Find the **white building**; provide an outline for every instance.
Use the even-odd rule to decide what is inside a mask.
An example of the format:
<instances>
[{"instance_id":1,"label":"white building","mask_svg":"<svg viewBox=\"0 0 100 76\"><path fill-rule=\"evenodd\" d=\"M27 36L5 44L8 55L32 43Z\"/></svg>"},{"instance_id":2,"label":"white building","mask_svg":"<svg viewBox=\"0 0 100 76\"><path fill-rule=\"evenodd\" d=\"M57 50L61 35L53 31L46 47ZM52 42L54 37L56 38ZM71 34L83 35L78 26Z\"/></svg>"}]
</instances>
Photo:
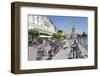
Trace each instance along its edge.
<instances>
[{"instance_id":1,"label":"white building","mask_svg":"<svg viewBox=\"0 0 100 76\"><path fill-rule=\"evenodd\" d=\"M29 19L28 24L28 29L35 29L39 31L41 33L45 33L51 35L53 35L51 34L55 32L55 27L53 23L51 22L47 16L42 16L32 15L28 15L28 21Z\"/></svg>"}]
</instances>

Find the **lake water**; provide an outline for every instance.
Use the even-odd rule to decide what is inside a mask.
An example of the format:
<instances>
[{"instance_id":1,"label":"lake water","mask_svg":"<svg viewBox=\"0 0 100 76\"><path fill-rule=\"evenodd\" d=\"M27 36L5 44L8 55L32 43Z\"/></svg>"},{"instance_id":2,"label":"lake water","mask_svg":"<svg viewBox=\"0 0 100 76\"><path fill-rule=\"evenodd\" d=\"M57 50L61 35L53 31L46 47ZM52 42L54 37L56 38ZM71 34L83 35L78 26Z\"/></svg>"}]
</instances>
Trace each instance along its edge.
<instances>
[{"instance_id":1,"label":"lake water","mask_svg":"<svg viewBox=\"0 0 100 76\"><path fill-rule=\"evenodd\" d=\"M86 50L88 50L88 38L84 37L83 39L82 37L81 44Z\"/></svg>"}]
</instances>

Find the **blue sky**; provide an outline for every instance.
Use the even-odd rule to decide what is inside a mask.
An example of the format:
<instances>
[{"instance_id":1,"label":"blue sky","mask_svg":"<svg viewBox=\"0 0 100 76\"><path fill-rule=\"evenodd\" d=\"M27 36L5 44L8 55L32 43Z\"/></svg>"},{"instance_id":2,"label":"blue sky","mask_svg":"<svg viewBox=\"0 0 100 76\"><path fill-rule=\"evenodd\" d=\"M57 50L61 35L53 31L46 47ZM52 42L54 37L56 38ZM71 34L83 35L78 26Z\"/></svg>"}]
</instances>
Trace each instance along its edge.
<instances>
[{"instance_id":1,"label":"blue sky","mask_svg":"<svg viewBox=\"0 0 100 76\"><path fill-rule=\"evenodd\" d=\"M58 30L62 30L64 33L69 34L71 33L71 29L74 24L76 28L76 30L77 33L81 33L86 32L88 35L88 18L86 17L81 17L67 16L48 16L49 19L53 22L57 29Z\"/></svg>"}]
</instances>

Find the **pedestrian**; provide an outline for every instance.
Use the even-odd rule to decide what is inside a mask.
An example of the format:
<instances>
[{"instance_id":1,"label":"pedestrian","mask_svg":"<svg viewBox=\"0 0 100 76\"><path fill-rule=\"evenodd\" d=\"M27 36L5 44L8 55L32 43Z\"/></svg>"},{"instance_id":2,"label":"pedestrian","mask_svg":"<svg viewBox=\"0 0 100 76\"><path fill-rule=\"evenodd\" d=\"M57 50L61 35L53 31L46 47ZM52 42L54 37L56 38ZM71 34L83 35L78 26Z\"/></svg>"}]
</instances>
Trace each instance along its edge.
<instances>
[{"instance_id":1,"label":"pedestrian","mask_svg":"<svg viewBox=\"0 0 100 76\"><path fill-rule=\"evenodd\" d=\"M76 39L74 39L72 45L71 46L72 50L71 48L71 53L73 53L73 58L76 58L77 60L78 55L77 57L78 53L77 55L78 47L78 43Z\"/></svg>"},{"instance_id":2,"label":"pedestrian","mask_svg":"<svg viewBox=\"0 0 100 76\"><path fill-rule=\"evenodd\" d=\"M48 59L46 60L51 60L53 56L53 46L48 52Z\"/></svg>"},{"instance_id":3,"label":"pedestrian","mask_svg":"<svg viewBox=\"0 0 100 76\"><path fill-rule=\"evenodd\" d=\"M41 60L43 56L43 52L42 52L41 48L38 48L37 52L37 56L36 60Z\"/></svg>"}]
</instances>

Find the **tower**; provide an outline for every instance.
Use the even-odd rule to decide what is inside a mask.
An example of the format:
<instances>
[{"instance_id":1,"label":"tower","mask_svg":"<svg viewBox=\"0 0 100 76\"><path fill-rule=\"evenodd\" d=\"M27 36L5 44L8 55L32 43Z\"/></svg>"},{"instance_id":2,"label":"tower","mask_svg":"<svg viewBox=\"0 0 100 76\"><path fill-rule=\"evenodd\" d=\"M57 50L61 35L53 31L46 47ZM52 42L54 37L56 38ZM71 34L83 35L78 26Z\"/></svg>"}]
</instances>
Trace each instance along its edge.
<instances>
[{"instance_id":1,"label":"tower","mask_svg":"<svg viewBox=\"0 0 100 76\"><path fill-rule=\"evenodd\" d=\"M76 28L75 30L75 25L73 25L72 28L72 36L71 34L72 38L75 38L76 36L75 32Z\"/></svg>"},{"instance_id":2,"label":"tower","mask_svg":"<svg viewBox=\"0 0 100 76\"><path fill-rule=\"evenodd\" d=\"M75 25L73 25L72 28L72 33L75 34Z\"/></svg>"}]
</instances>

